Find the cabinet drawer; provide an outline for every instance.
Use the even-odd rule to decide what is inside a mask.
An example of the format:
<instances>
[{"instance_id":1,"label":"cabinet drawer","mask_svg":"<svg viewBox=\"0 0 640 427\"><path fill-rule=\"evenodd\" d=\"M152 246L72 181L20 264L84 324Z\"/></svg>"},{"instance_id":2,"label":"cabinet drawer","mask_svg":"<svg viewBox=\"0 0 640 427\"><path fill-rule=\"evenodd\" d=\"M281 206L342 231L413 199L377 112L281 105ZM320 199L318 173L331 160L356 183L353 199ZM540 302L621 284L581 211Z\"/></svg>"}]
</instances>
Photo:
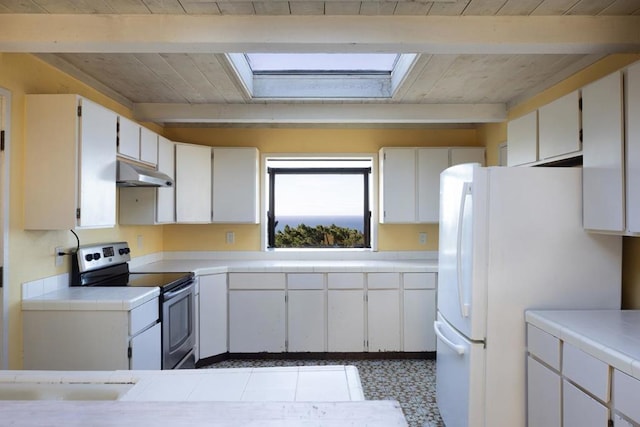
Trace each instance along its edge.
<instances>
[{"instance_id":1,"label":"cabinet drawer","mask_svg":"<svg viewBox=\"0 0 640 427\"><path fill-rule=\"evenodd\" d=\"M613 377L613 401L615 406L615 410L620 412L631 419L636 423L640 423L640 407L638 404L638 398L640 395L640 380L639 380L617 370L614 370Z\"/></svg>"},{"instance_id":2,"label":"cabinet drawer","mask_svg":"<svg viewBox=\"0 0 640 427\"><path fill-rule=\"evenodd\" d=\"M404 289L435 289L437 284L436 281L436 273L404 273L403 275Z\"/></svg>"},{"instance_id":3,"label":"cabinet drawer","mask_svg":"<svg viewBox=\"0 0 640 427\"><path fill-rule=\"evenodd\" d=\"M155 323L159 317L159 302L158 298L154 298L154 299L145 303L129 312L130 319L129 320L129 335L132 336L144 329L148 326Z\"/></svg>"},{"instance_id":4,"label":"cabinet drawer","mask_svg":"<svg viewBox=\"0 0 640 427\"><path fill-rule=\"evenodd\" d=\"M229 273L229 289L285 289L285 285L286 281L284 273Z\"/></svg>"},{"instance_id":5,"label":"cabinet drawer","mask_svg":"<svg viewBox=\"0 0 640 427\"><path fill-rule=\"evenodd\" d=\"M560 340L556 337L532 325L528 324L527 327L527 348L530 353L559 372L560 369Z\"/></svg>"},{"instance_id":6,"label":"cabinet drawer","mask_svg":"<svg viewBox=\"0 0 640 427\"><path fill-rule=\"evenodd\" d=\"M563 362L562 369L563 375L582 387L604 402L608 402L609 398L609 366L604 362L565 342L563 346Z\"/></svg>"},{"instance_id":7,"label":"cabinet drawer","mask_svg":"<svg viewBox=\"0 0 640 427\"><path fill-rule=\"evenodd\" d=\"M400 274L391 272L389 273L367 273L367 283L368 289L398 289L400 285Z\"/></svg>"},{"instance_id":8,"label":"cabinet drawer","mask_svg":"<svg viewBox=\"0 0 640 427\"><path fill-rule=\"evenodd\" d=\"M309 289L313 289L320 290L324 289L324 275L320 273L294 273L292 274L287 274L287 283L288 289L296 290L297 289L302 290Z\"/></svg>"},{"instance_id":9,"label":"cabinet drawer","mask_svg":"<svg viewBox=\"0 0 640 427\"><path fill-rule=\"evenodd\" d=\"M609 413L607 407L580 390L564 379L563 384L563 426L574 427L602 427L608 425Z\"/></svg>"},{"instance_id":10,"label":"cabinet drawer","mask_svg":"<svg viewBox=\"0 0 640 427\"><path fill-rule=\"evenodd\" d=\"M364 273L328 273L328 289L364 289Z\"/></svg>"}]
</instances>

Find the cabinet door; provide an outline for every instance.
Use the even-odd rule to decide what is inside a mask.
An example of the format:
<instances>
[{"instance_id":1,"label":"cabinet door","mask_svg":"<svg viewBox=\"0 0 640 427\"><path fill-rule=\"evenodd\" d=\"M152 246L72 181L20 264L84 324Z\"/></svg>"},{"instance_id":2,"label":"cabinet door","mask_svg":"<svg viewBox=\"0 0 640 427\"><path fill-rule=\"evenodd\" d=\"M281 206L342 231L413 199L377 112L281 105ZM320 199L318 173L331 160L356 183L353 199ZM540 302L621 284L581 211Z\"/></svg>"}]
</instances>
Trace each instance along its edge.
<instances>
[{"instance_id":1,"label":"cabinet door","mask_svg":"<svg viewBox=\"0 0 640 427\"><path fill-rule=\"evenodd\" d=\"M211 219L211 147L188 144L176 144L176 186L176 222L183 223L209 223Z\"/></svg>"},{"instance_id":2,"label":"cabinet door","mask_svg":"<svg viewBox=\"0 0 640 427\"><path fill-rule=\"evenodd\" d=\"M582 89L583 105L583 225L585 229L622 232L624 228L624 166L622 75L619 71L586 86Z\"/></svg>"},{"instance_id":3,"label":"cabinet door","mask_svg":"<svg viewBox=\"0 0 640 427\"><path fill-rule=\"evenodd\" d=\"M606 406L591 397L566 380L563 380L563 396L562 401L563 427L600 427L608 425L609 411Z\"/></svg>"},{"instance_id":4,"label":"cabinet door","mask_svg":"<svg viewBox=\"0 0 640 427\"><path fill-rule=\"evenodd\" d=\"M482 166L486 165L485 164L485 148L476 147L470 148L467 147L463 148L450 148L450 165L452 166L460 164L471 163L478 163Z\"/></svg>"},{"instance_id":5,"label":"cabinet door","mask_svg":"<svg viewBox=\"0 0 640 427\"><path fill-rule=\"evenodd\" d=\"M561 379L559 374L546 367L528 355L527 362L527 401L528 427L561 427Z\"/></svg>"},{"instance_id":6,"label":"cabinet door","mask_svg":"<svg viewBox=\"0 0 640 427\"><path fill-rule=\"evenodd\" d=\"M436 318L436 293L435 289L405 289L403 296L404 300L403 313L404 341L404 346L403 350L408 352L427 351L436 351L436 340L435 333L432 326Z\"/></svg>"},{"instance_id":7,"label":"cabinet door","mask_svg":"<svg viewBox=\"0 0 640 427\"><path fill-rule=\"evenodd\" d=\"M151 165L156 166L158 162L158 135L154 132L146 128L142 127L140 129L140 161L147 163Z\"/></svg>"},{"instance_id":8,"label":"cabinet door","mask_svg":"<svg viewBox=\"0 0 640 427\"><path fill-rule=\"evenodd\" d=\"M328 352L362 352L364 348L364 296L362 290L328 290Z\"/></svg>"},{"instance_id":9,"label":"cabinet door","mask_svg":"<svg viewBox=\"0 0 640 427\"><path fill-rule=\"evenodd\" d=\"M380 222L387 223L416 223L416 150L412 148L386 148L381 151L381 181L380 188L381 192L380 201L381 205Z\"/></svg>"},{"instance_id":10,"label":"cabinet door","mask_svg":"<svg viewBox=\"0 0 640 427\"><path fill-rule=\"evenodd\" d=\"M229 351L233 353L280 352L285 352L285 290L229 290Z\"/></svg>"},{"instance_id":11,"label":"cabinet door","mask_svg":"<svg viewBox=\"0 0 640 427\"><path fill-rule=\"evenodd\" d=\"M259 168L258 157L258 150L254 148L213 148L213 213L212 222L257 223L259 217L258 210L258 172Z\"/></svg>"},{"instance_id":12,"label":"cabinet door","mask_svg":"<svg viewBox=\"0 0 640 427\"><path fill-rule=\"evenodd\" d=\"M322 290L289 290L287 302L288 316L288 352L322 352L326 351L325 344L326 317L325 292Z\"/></svg>"},{"instance_id":13,"label":"cabinet door","mask_svg":"<svg viewBox=\"0 0 640 427\"><path fill-rule=\"evenodd\" d=\"M516 166L537 161L538 157L537 150L538 146L537 123L537 110L516 119L509 121L507 126L508 142L508 166Z\"/></svg>"},{"instance_id":14,"label":"cabinet door","mask_svg":"<svg viewBox=\"0 0 640 427\"><path fill-rule=\"evenodd\" d=\"M539 108L538 116L539 128L539 155L540 159L547 159L566 154L579 151L581 149L580 132L580 120L581 116L579 107L580 97L579 91L575 91Z\"/></svg>"},{"instance_id":15,"label":"cabinet door","mask_svg":"<svg viewBox=\"0 0 640 427\"><path fill-rule=\"evenodd\" d=\"M140 125L133 121L119 115L118 120L118 136L117 153L122 156L125 156L132 159L138 160L140 156Z\"/></svg>"},{"instance_id":16,"label":"cabinet door","mask_svg":"<svg viewBox=\"0 0 640 427\"><path fill-rule=\"evenodd\" d=\"M440 173L446 169L449 165L449 149L445 148L426 148L417 150L418 162L418 221L422 223L437 223L439 219L440 176Z\"/></svg>"},{"instance_id":17,"label":"cabinet door","mask_svg":"<svg viewBox=\"0 0 640 427\"><path fill-rule=\"evenodd\" d=\"M157 323L152 327L133 337L130 341L131 352L130 365L130 369L135 370L158 370L162 369L161 364L161 324Z\"/></svg>"},{"instance_id":18,"label":"cabinet door","mask_svg":"<svg viewBox=\"0 0 640 427\"><path fill-rule=\"evenodd\" d=\"M367 301L368 348L370 352L379 351L400 351L400 294L399 290L368 290Z\"/></svg>"},{"instance_id":19,"label":"cabinet door","mask_svg":"<svg viewBox=\"0 0 640 427\"><path fill-rule=\"evenodd\" d=\"M158 223L170 223L175 222L175 186L170 187L161 187L157 189L157 217L156 219ZM175 180L175 144L171 141L163 137L159 137L158 142L158 170L166 174Z\"/></svg>"},{"instance_id":20,"label":"cabinet door","mask_svg":"<svg viewBox=\"0 0 640 427\"><path fill-rule=\"evenodd\" d=\"M81 99L82 113L80 131L80 146L79 161L80 173L78 206L80 210L78 225L82 227L113 227L116 222L116 144L117 114L99 105L85 99Z\"/></svg>"},{"instance_id":21,"label":"cabinet door","mask_svg":"<svg viewBox=\"0 0 640 427\"><path fill-rule=\"evenodd\" d=\"M626 92L626 108L625 112L626 116L626 168L626 195L627 217L627 228L630 233L640 233L640 119L640 76L640 63L635 63L627 69L627 78L625 86Z\"/></svg>"},{"instance_id":22,"label":"cabinet door","mask_svg":"<svg viewBox=\"0 0 640 427\"><path fill-rule=\"evenodd\" d=\"M227 352L227 274L216 274L212 275L199 276L199 346L200 358L205 358L221 354Z\"/></svg>"}]
</instances>

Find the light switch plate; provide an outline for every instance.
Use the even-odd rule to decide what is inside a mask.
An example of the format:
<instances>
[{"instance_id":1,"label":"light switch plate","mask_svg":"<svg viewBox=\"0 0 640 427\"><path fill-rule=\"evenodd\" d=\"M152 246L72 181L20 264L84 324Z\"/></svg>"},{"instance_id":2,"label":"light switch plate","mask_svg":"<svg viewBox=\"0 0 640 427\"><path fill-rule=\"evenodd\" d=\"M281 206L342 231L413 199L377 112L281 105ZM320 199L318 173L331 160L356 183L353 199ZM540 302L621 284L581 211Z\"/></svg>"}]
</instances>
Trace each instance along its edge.
<instances>
[{"instance_id":1,"label":"light switch plate","mask_svg":"<svg viewBox=\"0 0 640 427\"><path fill-rule=\"evenodd\" d=\"M426 245L427 241L427 233L425 232L420 232L419 235L419 244L422 245Z\"/></svg>"},{"instance_id":2,"label":"light switch plate","mask_svg":"<svg viewBox=\"0 0 640 427\"><path fill-rule=\"evenodd\" d=\"M234 244L235 242L235 234L233 231L230 231L226 232L226 243L229 244Z\"/></svg>"}]
</instances>

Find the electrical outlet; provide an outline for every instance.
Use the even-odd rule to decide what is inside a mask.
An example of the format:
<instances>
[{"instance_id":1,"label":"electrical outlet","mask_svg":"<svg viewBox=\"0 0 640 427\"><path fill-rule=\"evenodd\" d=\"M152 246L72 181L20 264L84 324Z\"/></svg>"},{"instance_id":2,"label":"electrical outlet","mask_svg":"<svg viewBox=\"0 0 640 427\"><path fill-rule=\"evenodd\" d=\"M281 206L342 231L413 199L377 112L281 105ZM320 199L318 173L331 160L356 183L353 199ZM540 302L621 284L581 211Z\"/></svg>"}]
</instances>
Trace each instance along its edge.
<instances>
[{"instance_id":1,"label":"electrical outlet","mask_svg":"<svg viewBox=\"0 0 640 427\"><path fill-rule=\"evenodd\" d=\"M229 244L234 244L235 240L235 234L233 231L230 231L226 232L226 243Z\"/></svg>"},{"instance_id":2,"label":"electrical outlet","mask_svg":"<svg viewBox=\"0 0 640 427\"><path fill-rule=\"evenodd\" d=\"M139 249L143 249L144 243L143 235L137 235L137 248Z\"/></svg>"},{"instance_id":3,"label":"electrical outlet","mask_svg":"<svg viewBox=\"0 0 640 427\"><path fill-rule=\"evenodd\" d=\"M61 255L59 254L64 252L64 249L61 247L56 247L54 252L55 260L55 265L56 267L64 265L63 264L63 259L64 255Z\"/></svg>"},{"instance_id":4,"label":"electrical outlet","mask_svg":"<svg viewBox=\"0 0 640 427\"><path fill-rule=\"evenodd\" d=\"M425 232L420 232L419 235L419 244L422 245L426 245L427 241L427 233Z\"/></svg>"}]
</instances>

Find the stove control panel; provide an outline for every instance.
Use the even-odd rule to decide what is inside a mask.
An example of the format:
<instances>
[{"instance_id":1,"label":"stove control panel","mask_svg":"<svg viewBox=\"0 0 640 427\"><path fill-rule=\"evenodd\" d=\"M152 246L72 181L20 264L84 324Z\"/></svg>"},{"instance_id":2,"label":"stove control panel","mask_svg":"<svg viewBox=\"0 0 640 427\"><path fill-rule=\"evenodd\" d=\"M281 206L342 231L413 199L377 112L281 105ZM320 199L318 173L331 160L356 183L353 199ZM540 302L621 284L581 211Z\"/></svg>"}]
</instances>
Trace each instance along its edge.
<instances>
[{"instance_id":1,"label":"stove control panel","mask_svg":"<svg viewBox=\"0 0 640 427\"><path fill-rule=\"evenodd\" d=\"M111 265L127 263L131 258L129 246L127 242L116 242L110 243L87 245L79 247L76 255L78 264L79 272L91 271Z\"/></svg>"}]
</instances>

